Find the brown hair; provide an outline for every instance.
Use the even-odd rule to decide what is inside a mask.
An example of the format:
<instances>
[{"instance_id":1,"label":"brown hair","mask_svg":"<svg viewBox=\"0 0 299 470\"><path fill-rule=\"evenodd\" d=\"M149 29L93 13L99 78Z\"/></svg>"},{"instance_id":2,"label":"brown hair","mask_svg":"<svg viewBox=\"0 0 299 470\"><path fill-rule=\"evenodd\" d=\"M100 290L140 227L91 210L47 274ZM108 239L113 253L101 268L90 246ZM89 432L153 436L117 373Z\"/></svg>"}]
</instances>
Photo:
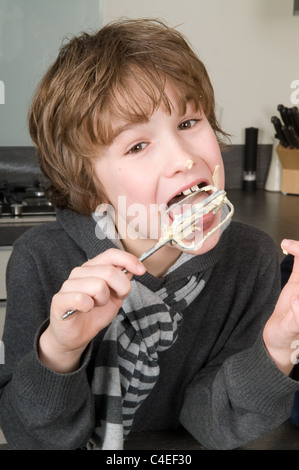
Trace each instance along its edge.
<instances>
[{"instance_id":1,"label":"brown hair","mask_svg":"<svg viewBox=\"0 0 299 470\"><path fill-rule=\"evenodd\" d=\"M100 183L93 174L93 159L99 154L101 146L111 143L113 139L113 118L121 117L130 122L144 122L162 103L171 114L171 104L165 92L165 83L171 84L184 107L190 99L202 108L215 132L226 135L218 126L215 114L214 93L205 67L179 32L158 20L141 19L137 20L123 20L106 25L96 33L91 35L86 33L71 39L67 44L62 46L56 60L48 70L36 91L29 114L29 129L38 154L41 169L50 182L49 195L55 207L71 209L87 216L101 201L101 192Z\"/></svg>"}]
</instances>

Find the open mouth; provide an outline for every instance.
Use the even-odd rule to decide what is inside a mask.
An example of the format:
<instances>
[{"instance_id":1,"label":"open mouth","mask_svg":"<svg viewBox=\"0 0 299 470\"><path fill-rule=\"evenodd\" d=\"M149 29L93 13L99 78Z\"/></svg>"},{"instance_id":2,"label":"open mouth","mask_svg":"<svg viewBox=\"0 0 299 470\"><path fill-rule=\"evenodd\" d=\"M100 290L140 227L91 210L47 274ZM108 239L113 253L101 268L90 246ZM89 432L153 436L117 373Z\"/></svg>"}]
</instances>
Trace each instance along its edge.
<instances>
[{"instance_id":1,"label":"open mouth","mask_svg":"<svg viewBox=\"0 0 299 470\"><path fill-rule=\"evenodd\" d=\"M197 193L199 189L201 189L208 185L208 183L206 182L202 182L200 183L195 185L182 191L173 197L168 201L167 206L168 209L172 206L178 203L188 196L192 194L193 193ZM207 191L205 196L205 192L201 193L201 199L204 199L207 195L211 194L211 191Z\"/></svg>"},{"instance_id":2,"label":"open mouth","mask_svg":"<svg viewBox=\"0 0 299 470\"><path fill-rule=\"evenodd\" d=\"M167 205L167 212L169 219L169 223L171 224L175 221L181 220L181 218L188 214L192 208L201 203L213 193L212 187L205 182L201 182L193 186L182 191L172 198L170 200ZM210 225L212 222L211 217L204 216L199 220L197 225L201 224L201 230L206 224Z\"/></svg>"},{"instance_id":3,"label":"open mouth","mask_svg":"<svg viewBox=\"0 0 299 470\"><path fill-rule=\"evenodd\" d=\"M161 223L163 231L171 233L175 242L186 247L195 246L196 240L202 241L205 232L213 225L216 211L219 209L214 206L210 207L210 200L217 189L203 181L193 186L184 189L169 200L166 211L161 216ZM204 205L208 205L206 209L203 209Z\"/></svg>"},{"instance_id":4,"label":"open mouth","mask_svg":"<svg viewBox=\"0 0 299 470\"><path fill-rule=\"evenodd\" d=\"M223 189L217 189L215 186L202 182L189 188L184 189L169 200L167 210L161 213L160 223L162 230L162 235L158 243L164 244L169 242L171 245L178 244L182 249L193 251L200 248L205 241L225 224L232 216L234 212L233 206L227 198L226 193ZM227 206L228 211L223 219L220 220L219 214L221 215L223 206Z\"/></svg>"}]
</instances>

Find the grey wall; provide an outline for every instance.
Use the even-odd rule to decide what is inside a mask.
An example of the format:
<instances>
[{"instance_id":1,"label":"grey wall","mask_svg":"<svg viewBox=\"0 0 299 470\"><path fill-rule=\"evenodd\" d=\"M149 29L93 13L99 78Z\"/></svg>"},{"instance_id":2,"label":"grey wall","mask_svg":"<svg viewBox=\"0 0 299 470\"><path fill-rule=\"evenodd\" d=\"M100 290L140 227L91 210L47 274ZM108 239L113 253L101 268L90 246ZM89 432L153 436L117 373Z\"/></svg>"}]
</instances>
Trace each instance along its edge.
<instances>
[{"instance_id":1,"label":"grey wall","mask_svg":"<svg viewBox=\"0 0 299 470\"><path fill-rule=\"evenodd\" d=\"M0 146L23 146L32 145L27 128L27 113L31 98L38 81L56 55L63 39L82 31L98 29L102 25L101 0L0 0ZM3 99L3 87L5 101Z\"/></svg>"}]
</instances>

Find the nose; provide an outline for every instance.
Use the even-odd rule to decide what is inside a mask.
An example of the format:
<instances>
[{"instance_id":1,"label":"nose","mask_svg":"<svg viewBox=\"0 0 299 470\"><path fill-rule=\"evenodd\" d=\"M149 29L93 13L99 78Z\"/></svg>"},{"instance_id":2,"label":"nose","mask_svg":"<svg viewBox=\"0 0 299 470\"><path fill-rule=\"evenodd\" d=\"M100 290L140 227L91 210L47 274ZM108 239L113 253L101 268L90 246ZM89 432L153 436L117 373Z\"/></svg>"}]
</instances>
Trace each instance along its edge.
<instances>
[{"instance_id":1,"label":"nose","mask_svg":"<svg viewBox=\"0 0 299 470\"><path fill-rule=\"evenodd\" d=\"M171 177L175 174L181 172L185 172L191 169L194 164L196 160L196 156L191 150L188 145L186 141L185 141L179 137L175 137L170 140L169 139L163 154L161 158L162 158L164 170L164 174L167 178Z\"/></svg>"}]
</instances>

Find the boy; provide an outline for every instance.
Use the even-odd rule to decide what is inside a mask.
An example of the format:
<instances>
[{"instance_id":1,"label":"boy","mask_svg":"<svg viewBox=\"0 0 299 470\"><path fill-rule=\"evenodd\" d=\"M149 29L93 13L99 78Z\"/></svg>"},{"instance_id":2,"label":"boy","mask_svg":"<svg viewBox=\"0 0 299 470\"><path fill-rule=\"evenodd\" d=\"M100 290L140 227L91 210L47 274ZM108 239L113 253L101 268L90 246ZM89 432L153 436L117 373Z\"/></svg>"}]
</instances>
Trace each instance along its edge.
<instances>
[{"instance_id":1,"label":"boy","mask_svg":"<svg viewBox=\"0 0 299 470\"><path fill-rule=\"evenodd\" d=\"M195 251L182 250L178 245L166 245L142 264L137 258L155 243L160 234L152 234L162 208L169 207L191 188L213 185L224 188L224 171L218 140L223 134L215 119L213 90L204 66L178 32L155 20L127 20L108 25L94 35L84 34L66 44L38 87L29 115L30 131L39 156L41 168L50 181L51 200L57 207L57 222L32 229L16 242L8 268L8 300L5 330L6 364L1 367L1 426L11 447L31 449L120 449L127 434L132 431L185 427L206 447L224 449L235 448L262 435L288 418L298 382L289 377L293 367L290 345L299 335L298 279L299 271L297 258L292 276L279 298L279 267L273 242L263 232L233 222L223 230L218 229ZM220 224L220 212L202 218L202 228L205 235ZM106 216L97 223L96 207L106 205L114 208L114 218ZM145 209L136 230L133 211L135 202ZM285 240L285 249L298 257L299 243ZM116 226L117 237L110 235ZM70 310L73 314L62 318Z\"/></svg>"}]
</instances>

